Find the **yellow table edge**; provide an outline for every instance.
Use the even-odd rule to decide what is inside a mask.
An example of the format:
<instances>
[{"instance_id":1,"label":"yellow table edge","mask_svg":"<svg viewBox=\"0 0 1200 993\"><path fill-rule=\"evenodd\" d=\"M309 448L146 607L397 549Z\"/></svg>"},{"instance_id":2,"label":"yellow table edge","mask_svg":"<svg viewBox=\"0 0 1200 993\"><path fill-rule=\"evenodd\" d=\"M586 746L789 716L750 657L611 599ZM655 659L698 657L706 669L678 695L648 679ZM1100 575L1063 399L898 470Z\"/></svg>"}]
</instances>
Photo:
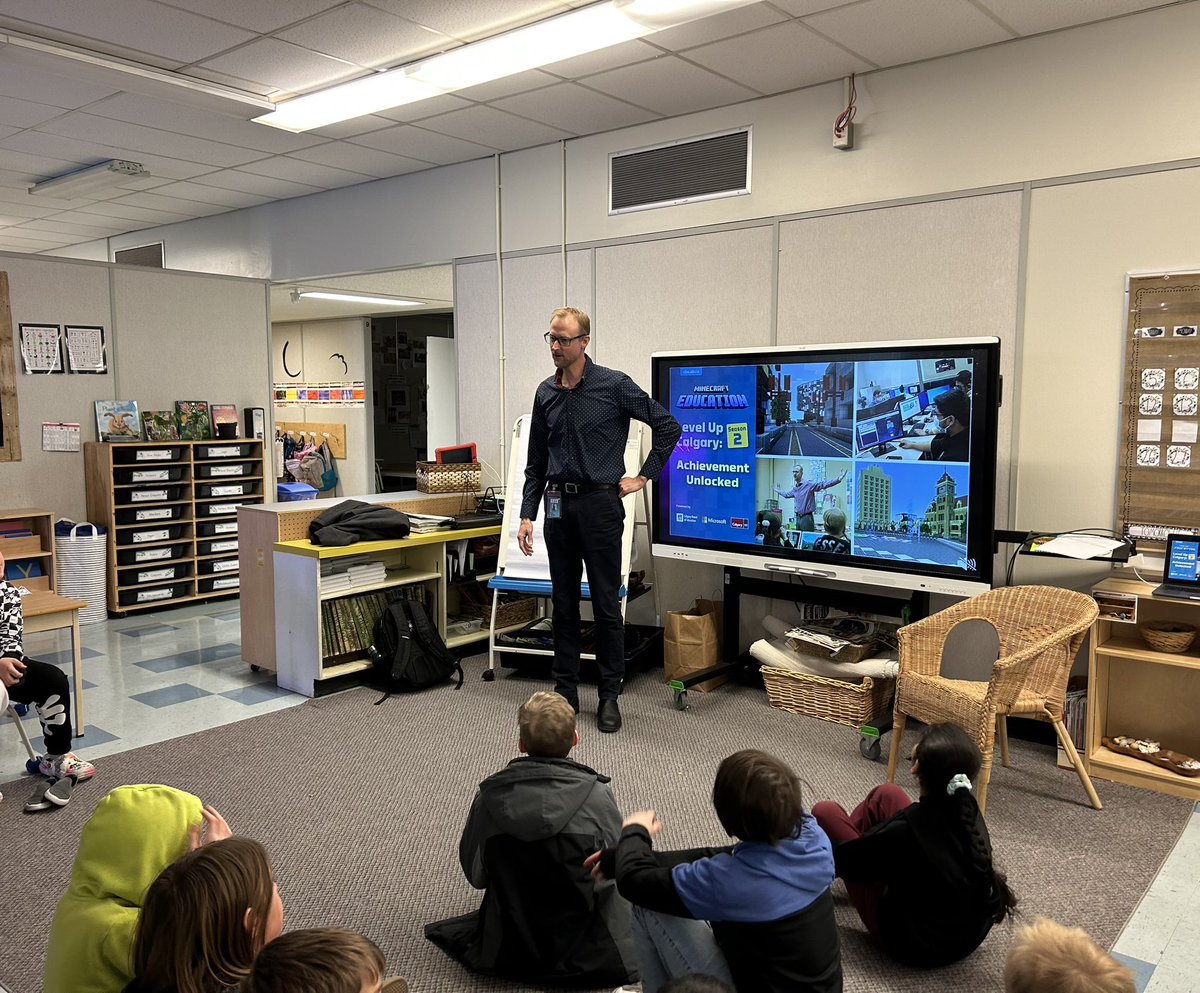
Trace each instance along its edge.
<instances>
[{"instance_id":1,"label":"yellow table edge","mask_svg":"<svg viewBox=\"0 0 1200 993\"><path fill-rule=\"evenodd\" d=\"M276 552L299 555L321 559L331 559L356 555L394 551L423 545L442 544L453 541L498 535L502 529L498 526L455 530L442 530L428 533L412 535L406 538L374 541L361 541L345 546L322 546L313 544L310 540L300 540L275 543L272 549Z\"/></svg>"}]
</instances>

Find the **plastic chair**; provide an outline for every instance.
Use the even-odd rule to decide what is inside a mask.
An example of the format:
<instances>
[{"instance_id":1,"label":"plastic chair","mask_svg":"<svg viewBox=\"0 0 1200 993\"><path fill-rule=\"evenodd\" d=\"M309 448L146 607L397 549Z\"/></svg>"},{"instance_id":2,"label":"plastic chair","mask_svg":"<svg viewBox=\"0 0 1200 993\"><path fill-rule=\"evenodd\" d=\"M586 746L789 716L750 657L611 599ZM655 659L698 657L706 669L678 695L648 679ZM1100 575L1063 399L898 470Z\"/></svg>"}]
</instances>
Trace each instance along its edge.
<instances>
[{"instance_id":1,"label":"plastic chair","mask_svg":"<svg viewBox=\"0 0 1200 993\"><path fill-rule=\"evenodd\" d=\"M6 710L8 716L16 726L19 735L30 760L33 761L38 758L34 750L30 739L23 725L22 719L12 704L9 704Z\"/></svg>"},{"instance_id":2,"label":"plastic chair","mask_svg":"<svg viewBox=\"0 0 1200 993\"><path fill-rule=\"evenodd\" d=\"M983 760L977 783L979 808L985 809L996 737L1000 736L1002 765L1010 766L1006 719L1010 715L1052 722L1059 742L1073 765L1095 810L1103 807L1063 722L1063 707L1068 677L1082 641L1099 612L1093 598L1077 592L1047 586L1018 586L993 590L959 603L899 630L899 670L894 707L894 726L886 780L893 783L907 716L929 724L948 722L961 726L977 743ZM1000 651L987 682L948 678L941 675L943 648L952 631L963 622L990 623L999 639Z\"/></svg>"}]
</instances>

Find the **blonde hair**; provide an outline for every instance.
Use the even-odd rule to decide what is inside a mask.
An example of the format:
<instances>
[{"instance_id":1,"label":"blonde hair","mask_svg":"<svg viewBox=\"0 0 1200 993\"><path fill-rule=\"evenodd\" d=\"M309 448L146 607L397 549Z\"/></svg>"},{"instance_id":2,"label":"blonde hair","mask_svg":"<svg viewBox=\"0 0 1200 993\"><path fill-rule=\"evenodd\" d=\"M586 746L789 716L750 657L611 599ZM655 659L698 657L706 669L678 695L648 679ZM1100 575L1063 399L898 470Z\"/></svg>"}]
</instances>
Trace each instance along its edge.
<instances>
[{"instance_id":1,"label":"blonde hair","mask_svg":"<svg viewBox=\"0 0 1200 993\"><path fill-rule=\"evenodd\" d=\"M526 753L533 756L562 758L567 756L574 744L576 721L573 706L559 693L541 691L533 694L519 709L518 718L520 738Z\"/></svg>"},{"instance_id":2,"label":"blonde hair","mask_svg":"<svg viewBox=\"0 0 1200 993\"><path fill-rule=\"evenodd\" d=\"M1093 942L1083 929L1065 927L1053 921L1040 917L1019 932L1009 952L1004 972L1005 993L1135 993L1135 984L1132 972Z\"/></svg>"},{"instance_id":3,"label":"blonde hair","mask_svg":"<svg viewBox=\"0 0 1200 993\"><path fill-rule=\"evenodd\" d=\"M580 309L572 307L563 307L555 310L551 316L551 322L560 318L571 317L576 321L580 335L590 337L590 318L586 312Z\"/></svg>"},{"instance_id":4,"label":"blonde hair","mask_svg":"<svg viewBox=\"0 0 1200 993\"><path fill-rule=\"evenodd\" d=\"M358 933L340 928L313 928L293 931L283 935L265 947L255 961L252 972L241 988L241 993L292 993L302 990L306 993L360 993L364 985L371 985L382 979L385 967L384 956L376 944Z\"/></svg>"}]
</instances>

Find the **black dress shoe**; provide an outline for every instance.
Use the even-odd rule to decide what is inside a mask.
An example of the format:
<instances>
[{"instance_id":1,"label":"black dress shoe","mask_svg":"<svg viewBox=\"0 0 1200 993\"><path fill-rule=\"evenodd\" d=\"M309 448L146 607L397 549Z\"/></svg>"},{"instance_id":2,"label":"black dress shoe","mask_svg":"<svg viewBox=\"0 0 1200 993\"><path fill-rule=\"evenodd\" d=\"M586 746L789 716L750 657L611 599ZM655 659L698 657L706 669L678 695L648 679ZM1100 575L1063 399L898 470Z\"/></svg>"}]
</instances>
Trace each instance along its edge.
<instances>
[{"instance_id":1,"label":"black dress shoe","mask_svg":"<svg viewBox=\"0 0 1200 993\"><path fill-rule=\"evenodd\" d=\"M618 731L622 725L622 720L617 700L612 698L599 701L597 713L597 725L600 732L609 733Z\"/></svg>"}]
</instances>

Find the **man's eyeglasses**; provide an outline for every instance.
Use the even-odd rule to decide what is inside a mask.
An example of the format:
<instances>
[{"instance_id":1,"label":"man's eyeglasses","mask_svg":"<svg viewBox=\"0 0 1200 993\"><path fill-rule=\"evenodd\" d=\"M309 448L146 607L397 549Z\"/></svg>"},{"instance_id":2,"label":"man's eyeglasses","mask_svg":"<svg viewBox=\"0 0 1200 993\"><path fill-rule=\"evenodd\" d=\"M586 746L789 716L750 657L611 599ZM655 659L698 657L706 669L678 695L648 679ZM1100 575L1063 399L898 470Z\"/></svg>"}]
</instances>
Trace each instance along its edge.
<instances>
[{"instance_id":1,"label":"man's eyeglasses","mask_svg":"<svg viewBox=\"0 0 1200 993\"><path fill-rule=\"evenodd\" d=\"M588 337L588 335L580 335L572 337L563 337L557 336L547 331L543 336L545 341L552 346L557 344L561 347L565 347L583 338Z\"/></svg>"}]
</instances>

